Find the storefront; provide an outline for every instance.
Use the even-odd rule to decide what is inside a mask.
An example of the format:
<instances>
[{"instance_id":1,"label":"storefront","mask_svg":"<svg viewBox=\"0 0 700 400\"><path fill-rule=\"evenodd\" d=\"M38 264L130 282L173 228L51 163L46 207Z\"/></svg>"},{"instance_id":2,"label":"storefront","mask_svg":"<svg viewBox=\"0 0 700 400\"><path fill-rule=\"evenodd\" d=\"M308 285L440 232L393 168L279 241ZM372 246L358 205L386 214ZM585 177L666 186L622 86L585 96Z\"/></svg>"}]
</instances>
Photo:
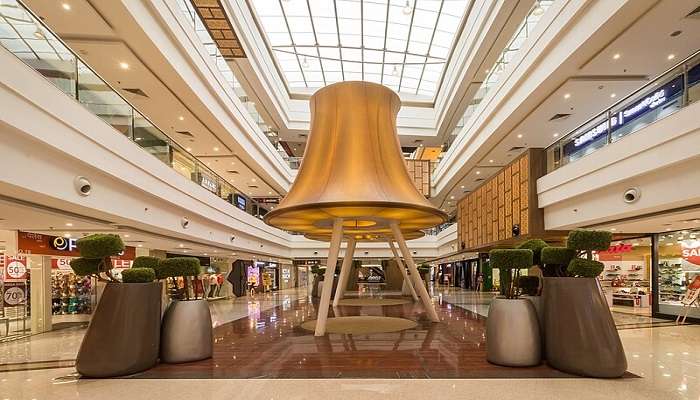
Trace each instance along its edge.
<instances>
[{"instance_id":1,"label":"storefront","mask_svg":"<svg viewBox=\"0 0 700 400\"><path fill-rule=\"evenodd\" d=\"M697 290L700 286L700 229L693 229L671 232L655 235L654 240L656 249L654 257L657 268L653 271L654 275L652 281L656 301L653 305L653 316L669 318L687 314L689 319L697 321L700 317L700 303L698 303Z\"/></svg>"},{"instance_id":2,"label":"storefront","mask_svg":"<svg viewBox=\"0 0 700 400\"><path fill-rule=\"evenodd\" d=\"M652 292L651 287L652 256L651 245L652 239L649 237L613 241L608 251L596 253L598 260L604 264L604 269L599 278L604 293L609 304L613 310L644 315L651 315Z\"/></svg>"}]
</instances>

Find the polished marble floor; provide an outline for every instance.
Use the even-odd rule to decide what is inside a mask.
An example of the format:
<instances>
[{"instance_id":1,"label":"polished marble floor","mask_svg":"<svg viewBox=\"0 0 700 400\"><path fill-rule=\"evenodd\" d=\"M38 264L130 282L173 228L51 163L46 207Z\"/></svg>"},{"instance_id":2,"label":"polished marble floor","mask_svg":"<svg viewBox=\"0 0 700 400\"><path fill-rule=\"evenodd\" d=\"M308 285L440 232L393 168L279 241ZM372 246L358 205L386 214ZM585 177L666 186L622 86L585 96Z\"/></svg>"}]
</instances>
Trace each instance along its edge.
<instances>
[{"instance_id":1,"label":"polished marble floor","mask_svg":"<svg viewBox=\"0 0 700 400\"><path fill-rule=\"evenodd\" d=\"M146 379L77 380L72 367L0 372L0 399L149 399L153 397L224 399L356 399L381 396L388 399L414 399L438 396L445 399L594 399L699 399L700 392L700 326L664 326L648 324L644 327L619 330L628 357L629 371L641 378L614 380L598 380L578 378L464 379L375 379L365 378L343 379ZM64 330L30 338L23 343L0 344L0 364L10 361L60 359L74 355L82 333L78 330ZM238 321L255 316L259 323L266 315L294 309L296 300L305 301L306 295L303 291L289 291L265 298L249 299L244 298L217 304L219 313L217 332L230 325L226 321ZM444 310L450 305L453 313L470 311L474 321L478 321L487 311L489 298L451 288L439 288L433 292L435 302ZM289 350L281 346L275 347L261 339L259 353L289 355ZM406 341L424 342L427 335ZM354 344L347 340L341 344L350 348ZM389 341L384 346L395 346L395 341ZM340 341L332 344L334 348L340 345ZM463 329L454 333L468 333ZM255 323L253 329L262 328Z\"/></svg>"}]
</instances>

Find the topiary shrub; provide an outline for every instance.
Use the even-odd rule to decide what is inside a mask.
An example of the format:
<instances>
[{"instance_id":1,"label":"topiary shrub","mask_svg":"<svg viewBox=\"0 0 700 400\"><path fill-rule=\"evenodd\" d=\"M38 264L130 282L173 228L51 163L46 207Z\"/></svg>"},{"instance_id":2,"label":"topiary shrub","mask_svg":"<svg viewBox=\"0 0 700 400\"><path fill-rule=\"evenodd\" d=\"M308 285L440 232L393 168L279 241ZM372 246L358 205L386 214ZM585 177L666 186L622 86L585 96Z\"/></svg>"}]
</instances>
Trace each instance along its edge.
<instances>
[{"instance_id":1,"label":"topiary shrub","mask_svg":"<svg viewBox=\"0 0 700 400\"><path fill-rule=\"evenodd\" d=\"M99 272L99 266L102 260L98 259L75 258L70 261L70 265L74 273L79 276L96 276Z\"/></svg>"},{"instance_id":2,"label":"topiary shrub","mask_svg":"<svg viewBox=\"0 0 700 400\"><path fill-rule=\"evenodd\" d=\"M548 247L548 244L544 241L540 239L531 239L524 242L517 246L518 249L530 249L533 253L533 265L538 265L538 266L542 265L541 258L541 253L542 249Z\"/></svg>"},{"instance_id":3,"label":"topiary shrub","mask_svg":"<svg viewBox=\"0 0 700 400\"><path fill-rule=\"evenodd\" d=\"M122 271L122 281L125 283L147 283L152 282L156 279L155 271L151 268L135 268L133 267Z\"/></svg>"},{"instance_id":4,"label":"topiary shrub","mask_svg":"<svg viewBox=\"0 0 700 400\"><path fill-rule=\"evenodd\" d=\"M506 298L511 299L516 299L519 295L516 284L520 274L520 269L532 267L533 263L533 254L532 250L526 249L494 249L489 252L491 265L495 268L507 271L508 278L507 287L505 291Z\"/></svg>"},{"instance_id":5,"label":"topiary shrub","mask_svg":"<svg viewBox=\"0 0 700 400\"><path fill-rule=\"evenodd\" d=\"M132 266L132 268L149 268L157 271L160 261L160 259L156 257L146 256L139 256L134 259Z\"/></svg>"},{"instance_id":6,"label":"topiary shrub","mask_svg":"<svg viewBox=\"0 0 700 400\"><path fill-rule=\"evenodd\" d=\"M124 244L119 236L114 234L93 234L77 240L76 245L81 257L77 259L72 260L70 264L76 275L85 276L94 276L98 279L103 281L118 282L111 273L112 266L111 257L118 255L124 251ZM103 274L108 279L103 278Z\"/></svg>"},{"instance_id":7,"label":"topiary shrub","mask_svg":"<svg viewBox=\"0 0 700 400\"><path fill-rule=\"evenodd\" d=\"M173 257L160 260L155 271L156 279L164 279L171 278L172 287L169 293L171 298L181 300L184 298L190 300L189 291L189 277L197 276L201 274L201 265L199 259L194 257ZM184 289L178 289L177 277L184 277ZM195 289L195 299L197 299L197 294Z\"/></svg>"},{"instance_id":8,"label":"topiary shrub","mask_svg":"<svg viewBox=\"0 0 700 400\"><path fill-rule=\"evenodd\" d=\"M567 247L586 255L587 260L592 260L592 251L604 251L609 249L612 238L612 233L607 231L578 230L570 231L567 241Z\"/></svg>"},{"instance_id":9,"label":"topiary shrub","mask_svg":"<svg viewBox=\"0 0 700 400\"><path fill-rule=\"evenodd\" d=\"M520 276L517 281L517 286L522 294L532 296L538 295L540 283L540 279L536 276Z\"/></svg>"},{"instance_id":10,"label":"topiary shrub","mask_svg":"<svg viewBox=\"0 0 700 400\"><path fill-rule=\"evenodd\" d=\"M594 278L598 276L602 272L604 268L604 264L598 261L579 258L575 258L569 263L567 270L569 276L575 277Z\"/></svg>"},{"instance_id":11,"label":"topiary shrub","mask_svg":"<svg viewBox=\"0 0 700 400\"><path fill-rule=\"evenodd\" d=\"M565 247L550 247L552 246L541 249L541 259L543 272L543 276L548 277L563 277L567 276L566 270L569 263L576 255L576 251Z\"/></svg>"}]
</instances>

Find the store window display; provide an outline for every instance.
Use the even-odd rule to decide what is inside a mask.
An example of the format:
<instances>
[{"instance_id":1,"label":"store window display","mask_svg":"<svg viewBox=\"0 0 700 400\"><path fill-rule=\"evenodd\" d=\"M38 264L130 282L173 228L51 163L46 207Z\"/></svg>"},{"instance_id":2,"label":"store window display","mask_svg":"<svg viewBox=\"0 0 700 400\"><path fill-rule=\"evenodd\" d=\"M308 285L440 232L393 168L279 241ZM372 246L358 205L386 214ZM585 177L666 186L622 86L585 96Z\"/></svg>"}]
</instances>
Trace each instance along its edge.
<instances>
[{"instance_id":1,"label":"store window display","mask_svg":"<svg viewBox=\"0 0 700 400\"><path fill-rule=\"evenodd\" d=\"M691 300L695 286L700 286L700 282L696 281L700 276L700 229L671 232L659 235L658 262L659 313L669 315L687 315L693 318L700 318L700 305L697 300Z\"/></svg>"},{"instance_id":2,"label":"store window display","mask_svg":"<svg viewBox=\"0 0 700 400\"><path fill-rule=\"evenodd\" d=\"M609 251L597 252L597 259L604 264L604 269L599 278L609 305L616 311L628 311L637 314L651 314L651 238L645 237L612 242Z\"/></svg>"}]
</instances>

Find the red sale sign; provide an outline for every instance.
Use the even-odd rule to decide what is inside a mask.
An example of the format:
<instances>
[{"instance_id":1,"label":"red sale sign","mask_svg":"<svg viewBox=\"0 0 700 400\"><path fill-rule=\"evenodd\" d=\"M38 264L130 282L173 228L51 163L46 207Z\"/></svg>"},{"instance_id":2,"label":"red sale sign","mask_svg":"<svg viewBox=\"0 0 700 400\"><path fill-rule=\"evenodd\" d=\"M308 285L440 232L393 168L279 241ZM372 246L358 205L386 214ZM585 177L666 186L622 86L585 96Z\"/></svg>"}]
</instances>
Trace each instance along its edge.
<instances>
[{"instance_id":1,"label":"red sale sign","mask_svg":"<svg viewBox=\"0 0 700 400\"><path fill-rule=\"evenodd\" d=\"M687 240L681 242L682 250L682 258L689 262L693 264L700 265L700 240Z\"/></svg>"},{"instance_id":2,"label":"red sale sign","mask_svg":"<svg viewBox=\"0 0 700 400\"><path fill-rule=\"evenodd\" d=\"M28 279L28 274L27 261L25 257L13 257L5 256L4 264L5 264L3 279L4 282L24 282Z\"/></svg>"}]
</instances>

